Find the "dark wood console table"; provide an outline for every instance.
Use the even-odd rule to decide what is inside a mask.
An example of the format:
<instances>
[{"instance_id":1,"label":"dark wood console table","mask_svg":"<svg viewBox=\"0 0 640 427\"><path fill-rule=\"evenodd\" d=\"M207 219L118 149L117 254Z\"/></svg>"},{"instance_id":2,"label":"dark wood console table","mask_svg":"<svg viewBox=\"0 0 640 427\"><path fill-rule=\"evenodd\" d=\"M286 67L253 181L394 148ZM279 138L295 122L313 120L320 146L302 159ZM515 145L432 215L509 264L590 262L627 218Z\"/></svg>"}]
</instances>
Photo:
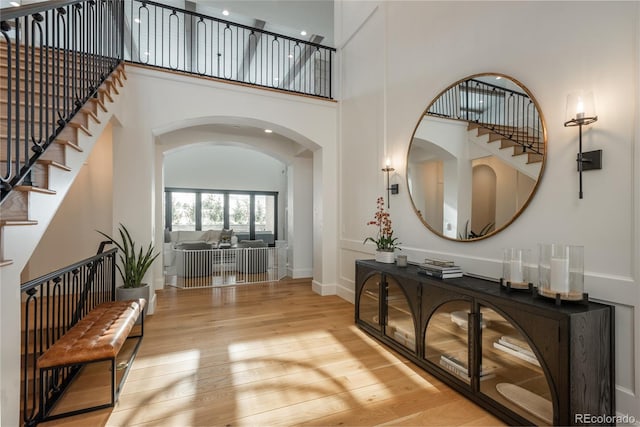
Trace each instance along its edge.
<instances>
[{"instance_id":1,"label":"dark wood console table","mask_svg":"<svg viewBox=\"0 0 640 427\"><path fill-rule=\"evenodd\" d=\"M355 322L363 330L508 423L518 425L579 425L583 414L594 416L615 416L614 349L614 307L593 302L556 305L554 301L523 291L509 291L495 282L469 277L441 280L418 274L419 268L414 265L402 268L369 260L356 261L356 289Z\"/></svg>"}]
</instances>

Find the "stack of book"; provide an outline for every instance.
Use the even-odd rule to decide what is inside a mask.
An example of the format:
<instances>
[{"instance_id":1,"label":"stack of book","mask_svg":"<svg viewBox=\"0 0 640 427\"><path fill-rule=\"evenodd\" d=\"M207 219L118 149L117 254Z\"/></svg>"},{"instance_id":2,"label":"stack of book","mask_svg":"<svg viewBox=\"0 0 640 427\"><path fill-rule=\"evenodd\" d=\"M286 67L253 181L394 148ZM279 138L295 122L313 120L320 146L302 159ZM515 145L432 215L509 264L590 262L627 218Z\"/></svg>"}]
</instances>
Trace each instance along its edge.
<instances>
[{"instance_id":1,"label":"stack of book","mask_svg":"<svg viewBox=\"0 0 640 427\"><path fill-rule=\"evenodd\" d=\"M499 340L493 343L494 348L498 349L504 352L519 358L540 367L540 364L537 358L529 346L521 338L506 335L499 338Z\"/></svg>"},{"instance_id":2,"label":"stack of book","mask_svg":"<svg viewBox=\"0 0 640 427\"><path fill-rule=\"evenodd\" d=\"M426 259L424 263L418 265L419 267L419 273L441 279L454 278L458 278L463 276L463 272L461 268L455 265L452 261L432 260Z\"/></svg>"},{"instance_id":3,"label":"stack of book","mask_svg":"<svg viewBox=\"0 0 640 427\"><path fill-rule=\"evenodd\" d=\"M444 368L453 373L463 378L469 378L467 364L459 359L451 355L443 354L440 358L440 365ZM494 377L493 371L498 368L496 364L490 363L488 367L481 366L480 380L490 379Z\"/></svg>"}]
</instances>

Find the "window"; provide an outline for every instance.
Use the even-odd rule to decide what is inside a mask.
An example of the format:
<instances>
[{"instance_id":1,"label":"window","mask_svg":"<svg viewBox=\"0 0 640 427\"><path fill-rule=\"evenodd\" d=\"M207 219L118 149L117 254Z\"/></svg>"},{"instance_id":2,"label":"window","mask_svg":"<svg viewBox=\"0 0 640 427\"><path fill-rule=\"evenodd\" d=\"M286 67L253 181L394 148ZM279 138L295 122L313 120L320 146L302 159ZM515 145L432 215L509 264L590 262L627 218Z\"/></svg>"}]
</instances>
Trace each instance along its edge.
<instances>
[{"instance_id":1,"label":"window","mask_svg":"<svg viewBox=\"0 0 640 427\"><path fill-rule=\"evenodd\" d=\"M256 195L254 205L255 229L257 233L263 232L275 234L276 227L275 214L275 205L276 197L272 195Z\"/></svg>"},{"instance_id":2,"label":"window","mask_svg":"<svg viewBox=\"0 0 640 427\"><path fill-rule=\"evenodd\" d=\"M270 245L274 245L277 238L277 192L217 190L183 189L179 188L165 188L165 223L170 225L170 231L186 230L233 229L239 240L252 239L261 239Z\"/></svg>"},{"instance_id":3,"label":"window","mask_svg":"<svg viewBox=\"0 0 640 427\"><path fill-rule=\"evenodd\" d=\"M224 228L224 194L220 193L201 193L201 217L202 229L220 229Z\"/></svg>"},{"instance_id":4,"label":"window","mask_svg":"<svg viewBox=\"0 0 640 427\"><path fill-rule=\"evenodd\" d=\"M251 196L248 194L229 194L229 227L225 228L231 228L237 233L245 233L249 234L251 226L250 215Z\"/></svg>"},{"instance_id":5,"label":"window","mask_svg":"<svg viewBox=\"0 0 640 427\"><path fill-rule=\"evenodd\" d=\"M192 230L196 230L196 194L192 193L174 192L167 200L171 207L170 224L171 222L171 230L177 231Z\"/></svg>"}]
</instances>

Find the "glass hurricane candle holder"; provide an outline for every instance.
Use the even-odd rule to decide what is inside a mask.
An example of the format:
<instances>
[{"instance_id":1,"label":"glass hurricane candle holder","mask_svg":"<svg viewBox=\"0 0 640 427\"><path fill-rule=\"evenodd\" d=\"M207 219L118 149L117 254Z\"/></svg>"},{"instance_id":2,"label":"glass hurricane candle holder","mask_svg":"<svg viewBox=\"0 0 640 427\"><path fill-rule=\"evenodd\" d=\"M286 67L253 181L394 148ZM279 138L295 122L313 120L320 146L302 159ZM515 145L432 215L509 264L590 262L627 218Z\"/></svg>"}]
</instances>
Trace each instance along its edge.
<instances>
[{"instance_id":1,"label":"glass hurricane candle holder","mask_svg":"<svg viewBox=\"0 0 640 427\"><path fill-rule=\"evenodd\" d=\"M583 300L584 282L584 248L581 246L562 244L539 244L539 280L538 293L546 297L572 301Z\"/></svg>"},{"instance_id":2,"label":"glass hurricane candle holder","mask_svg":"<svg viewBox=\"0 0 640 427\"><path fill-rule=\"evenodd\" d=\"M396 259L396 263L397 267L407 267L408 265L408 259L407 255L397 255Z\"/></svg>"},{"instance_id":3,"label":"glass hurricane candle holder","mask_svg":"<svg viewBox=\"0 0 640 427\"><path fill-rule=\"evenodd\" d=\"M529 275L528 264L530 260L530 251L528 250L515 248L504 249L503 264L503 273L501 283L508 288L517 289L528 289L530 280Z\"/></svg>"}]
</instances>

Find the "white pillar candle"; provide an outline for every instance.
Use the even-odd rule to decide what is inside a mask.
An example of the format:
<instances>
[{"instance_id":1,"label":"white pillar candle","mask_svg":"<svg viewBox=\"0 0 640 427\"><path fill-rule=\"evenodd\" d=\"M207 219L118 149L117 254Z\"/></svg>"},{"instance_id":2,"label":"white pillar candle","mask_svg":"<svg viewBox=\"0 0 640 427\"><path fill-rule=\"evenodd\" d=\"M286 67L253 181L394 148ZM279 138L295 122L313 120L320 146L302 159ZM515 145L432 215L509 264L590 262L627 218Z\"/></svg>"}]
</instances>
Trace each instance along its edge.
<instances>
[{"instance_id":1,"label":"white pillar candle","mask_svg":"<svg viewBox=\"0 0 640 427\"><path fill-rule=\"evenodd\" d=\"M510 263L510 281L514 283L523 283L523 267L521 259L512 259Z\"/></svg>"},{"instance_id":2,"label":"white pillar candle","mask_svg":"<svg viewBox=\"0 0 640 427\"><path fill-rule=\"evenodd\" d=\"M566 258L555 258L551 257L550 276L550 286L551 290L561 294L569 293L569 260Z\"/></svg>"}]
</instances>

